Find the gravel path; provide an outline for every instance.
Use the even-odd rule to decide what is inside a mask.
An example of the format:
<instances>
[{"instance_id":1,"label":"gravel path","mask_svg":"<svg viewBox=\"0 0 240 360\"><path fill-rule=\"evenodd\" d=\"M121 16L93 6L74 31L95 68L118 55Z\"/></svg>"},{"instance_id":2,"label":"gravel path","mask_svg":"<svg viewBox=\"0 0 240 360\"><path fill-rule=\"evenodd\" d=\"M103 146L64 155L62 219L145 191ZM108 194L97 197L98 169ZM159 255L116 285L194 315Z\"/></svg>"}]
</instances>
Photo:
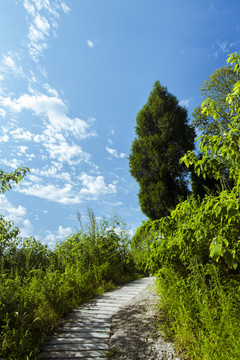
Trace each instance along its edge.
<instances>
[{"instance_id":1,"label":"gravel path","mask_svg":"<svg viewBox=\"0 0 240 360\"><path fill-rule=\"evenodd\" d=\"M109 359L146 360L181 360L175 356L174 348L171 343L166 342L157 329L157 315L158 313L156 304L159 299L154 290L154 286L150 286L143 292L134 298L129 305L125 307L115 314L112 318L111 335L109 341Z\"/></svg>"}]
</instances>

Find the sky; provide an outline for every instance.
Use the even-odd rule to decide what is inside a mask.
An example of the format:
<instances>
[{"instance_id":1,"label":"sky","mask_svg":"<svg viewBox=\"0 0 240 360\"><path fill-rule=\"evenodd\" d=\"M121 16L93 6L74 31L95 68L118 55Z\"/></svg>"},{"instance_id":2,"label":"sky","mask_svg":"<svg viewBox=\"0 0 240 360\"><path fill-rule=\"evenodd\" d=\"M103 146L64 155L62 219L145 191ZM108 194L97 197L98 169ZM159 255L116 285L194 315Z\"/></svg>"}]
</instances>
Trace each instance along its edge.
<instances>
[{"instance_id":1,"label":"sky","mask_svg":"<svg viewBox=\"0 0 240 360\"><path fill-rule=\"evenodd\" d=\"M18 167L27 166L32 171L9 192L0 195L0 214L13 221L20 229L23 237L32 236L51 247L79 228L77 212L81 214L85 223L88 208L92 209L98 219L109 218L114 210L125 221L132 235L145 218L138 204L138 185L129 173L129 154L135 135L136 115L146 102L155 81L159 80L188 110L190 123L194 107L201 104L199 89L202 83L216 69L226 65L227 56L234 51L239 52L240 40L240 2L235 0L120 0L0 0L0 168L9 173Z\"/></svg>"}]
</instances>

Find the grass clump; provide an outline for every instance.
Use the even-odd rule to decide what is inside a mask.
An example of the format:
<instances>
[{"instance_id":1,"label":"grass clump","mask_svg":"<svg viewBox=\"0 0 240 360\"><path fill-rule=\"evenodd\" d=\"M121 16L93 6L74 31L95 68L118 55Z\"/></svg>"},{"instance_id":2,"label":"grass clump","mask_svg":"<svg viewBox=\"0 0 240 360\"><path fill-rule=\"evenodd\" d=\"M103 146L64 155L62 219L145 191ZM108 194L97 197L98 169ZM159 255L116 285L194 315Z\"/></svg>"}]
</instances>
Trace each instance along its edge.
<instances>
[{"instance_id":1,"label":"grass clump","mask_svg":"<svg viewBox=\"0 0 240 360\"><path fill-rule=\"evenodd\" d=\"M192 359L217 360L217 359L226 360L230 359L235 360L239 359L240 349L240 320L240 307L239 300L240 296L239 277L225 281L221 277L219 270L214 263L204 268L201 266L196 267L188 277L184 278L170 267L164 266L158 273L158 289L161 294L161 300L159 307L164 313L165 322L162 324L162 328L170 339L174 340L176 348L183 358Z\"/></svg>"}]
</instances>

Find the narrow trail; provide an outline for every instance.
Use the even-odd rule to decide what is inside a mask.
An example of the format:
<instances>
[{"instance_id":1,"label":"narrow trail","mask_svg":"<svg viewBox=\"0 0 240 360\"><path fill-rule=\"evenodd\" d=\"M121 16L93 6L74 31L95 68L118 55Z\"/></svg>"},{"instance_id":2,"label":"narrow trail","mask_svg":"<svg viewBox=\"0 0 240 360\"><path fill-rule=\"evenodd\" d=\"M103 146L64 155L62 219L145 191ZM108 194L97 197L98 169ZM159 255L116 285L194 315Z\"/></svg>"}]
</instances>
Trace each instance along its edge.
<instances>
[{"instance_id":1,"label":"narrow trail","mask_svg":"<svg viewBox=\"0 0 240 360\"><path fill-rule=\"evenodd\" d=\"M70 315L66 318L64 323L57 331L51 340L47 343L38 357L38 359L59 359L63 360L80 359L107 359L106 353L109 349L108 343L110 336L112 317L116 314L123 308L131 304L134 298L140 295L149 287L155 283L155 279L152 276L134 281L125 285L114 291L108 292L95 298L88 303L80 306L76 309L72 311Z\"/></svg>"}]
</instances>

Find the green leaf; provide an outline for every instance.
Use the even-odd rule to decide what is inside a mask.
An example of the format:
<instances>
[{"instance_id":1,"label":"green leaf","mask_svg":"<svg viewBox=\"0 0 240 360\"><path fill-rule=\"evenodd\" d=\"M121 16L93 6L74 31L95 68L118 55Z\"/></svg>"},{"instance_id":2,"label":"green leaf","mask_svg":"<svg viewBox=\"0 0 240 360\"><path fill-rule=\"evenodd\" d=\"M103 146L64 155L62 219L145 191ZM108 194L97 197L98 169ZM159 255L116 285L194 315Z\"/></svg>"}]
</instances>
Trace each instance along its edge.
<instances>
[{"instance_id":1,"label":"green leaf","mask_svg":"<svg viewBox=\"0 0 240 360\"><path fill-rule=\"evenodd\" d=\"M240 214L238 209L234 208L232 208L228 211L228 215L231 217L236 216L234 215Z\"/></svg>"},{"instance_id":2,"label":"green leaf","mask_svg":"<svg viewBox=\"0 0 240 360\"><path fill-rule=\"evenodd\" d=\"M228 250L227 250L224 255L224 258L226 263L230 269L233 267L233 257L232 253Z\"/></svg>"},{"instance_id":3,"label":"green leaf","mask_svg":"<svg viewBox=\"0 0 240 360\"><path fill-rule=\"evenodd\" d=\"M222 244L217 244L215 245L211 244L210 249L211 247L210 253L210 257L214 260L218 261L218 260L222 254Z\"/></svg>"}]
</instances>

